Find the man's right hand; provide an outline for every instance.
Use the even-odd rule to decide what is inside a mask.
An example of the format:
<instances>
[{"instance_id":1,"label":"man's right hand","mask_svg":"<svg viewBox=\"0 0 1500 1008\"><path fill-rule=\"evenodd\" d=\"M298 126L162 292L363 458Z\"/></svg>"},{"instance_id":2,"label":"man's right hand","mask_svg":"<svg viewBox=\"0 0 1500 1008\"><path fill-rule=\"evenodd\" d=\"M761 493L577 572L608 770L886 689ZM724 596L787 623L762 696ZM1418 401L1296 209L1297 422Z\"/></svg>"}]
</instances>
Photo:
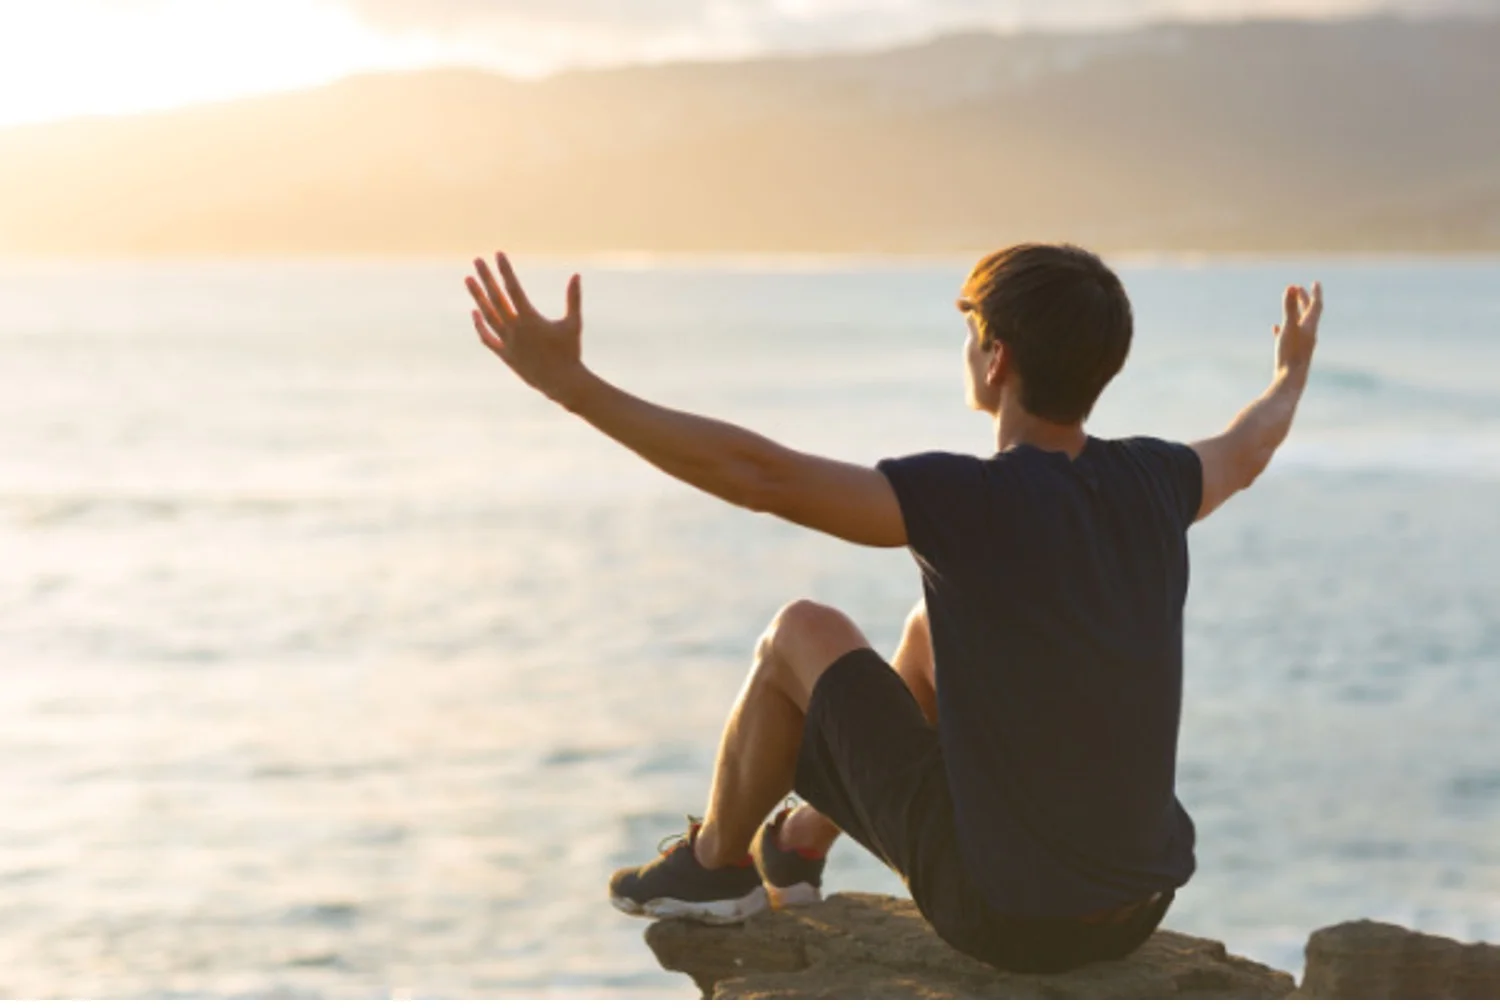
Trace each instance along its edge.
<instances>
[{"instance_id":1,"label":"man's right hand","mask_svg":"<svg viewBox=\"0 0 1500 1008\"><path fill-rule=\"evenodd\" d=\"M1282 323L1275 327L1276 343L1276 365L1278 374L1290 371L1306 371L1310 366L1317 340L1317 331L1323 305L1321 283L1313 283L1311 292L1299 286L1289 286L1284 293L1284 315Z\"/></svg>"},{"instance_id":2,"label":"man's right hand","mask_svg":"<svg viewBox=\"0 0 1500 1008\"><path fill-rule=\"evenodd\" d=\"M1276 374L1270 387L1262 396L1243 410L1222 434L1191 444L1202 464L1202 497L1197 519L1204 519L1233 495L1249 487L1268 466L1274 454L1288 434L1310 370L1323 305L1321 284L1314 283L1310 291L1298 286L1287 287L1284 297L1284 318L1276 328Z\"/></svg>"}]
</instances>

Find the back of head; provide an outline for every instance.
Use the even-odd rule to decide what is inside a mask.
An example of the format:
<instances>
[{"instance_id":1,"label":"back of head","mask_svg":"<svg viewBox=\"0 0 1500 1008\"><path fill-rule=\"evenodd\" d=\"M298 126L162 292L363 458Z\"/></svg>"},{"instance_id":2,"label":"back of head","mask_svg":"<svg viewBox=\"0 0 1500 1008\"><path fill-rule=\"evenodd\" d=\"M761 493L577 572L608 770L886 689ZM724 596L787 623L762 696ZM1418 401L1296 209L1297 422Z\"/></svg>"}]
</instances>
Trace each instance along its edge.
<instances>
[{"instance_id":1,"label":"back of head","mask_svg":"<svg viewBox=\"0 0 1500 1008\"><path fill-rule=\"evenodd\" d=\"M1022 407L1030 414L1053 423L1074 424L1087 418L1104 387L1122 369L1131 344L1133 321L1130 303L1119 279L1097 255L1071 245L1022 244L992 253L977 264L963 287L963 299L976 315L982 348L989 349L996 339L1004 345L1020 381Z\"/></svg>"}]
</instances>

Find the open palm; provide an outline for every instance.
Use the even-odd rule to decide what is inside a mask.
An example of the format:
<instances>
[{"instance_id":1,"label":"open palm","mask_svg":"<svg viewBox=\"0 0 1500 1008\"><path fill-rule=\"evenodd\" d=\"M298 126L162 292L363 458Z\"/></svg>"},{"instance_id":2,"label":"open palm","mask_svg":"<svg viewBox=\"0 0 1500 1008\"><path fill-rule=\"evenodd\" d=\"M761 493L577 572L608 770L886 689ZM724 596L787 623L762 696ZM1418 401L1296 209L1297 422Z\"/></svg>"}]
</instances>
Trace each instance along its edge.
<instances>
[{"instance_id":1,"label":"open palm","mask_svg":"<svg viewBox=\"0 0 1500 1008\"><path fill-rule=\"evenodd\" d=\"M547 319L532 306L505 253L497 253L496 263L503 282L503 290L486 261L478 258L474 263L478 278L468 277L465 285L478 307L471 314L480 339L526 383L554 400L561 400L583 370L581 359L581 278L574 274L567 285L567 310L563 319Z\"/></svg>"}]
</instances>

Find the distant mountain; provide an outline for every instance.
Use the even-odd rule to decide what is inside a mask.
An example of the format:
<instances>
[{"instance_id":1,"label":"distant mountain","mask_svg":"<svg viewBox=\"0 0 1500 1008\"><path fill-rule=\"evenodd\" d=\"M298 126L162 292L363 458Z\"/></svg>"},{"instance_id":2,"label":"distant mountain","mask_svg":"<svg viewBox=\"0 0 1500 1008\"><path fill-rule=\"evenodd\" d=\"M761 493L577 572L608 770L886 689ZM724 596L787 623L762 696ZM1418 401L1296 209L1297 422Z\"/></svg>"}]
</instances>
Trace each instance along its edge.
<instances>
[{"instance_id":1,"label":"distant mountain","mask_svg":"<svg viewBox=\"0 0 1500 1008\"><path fill-rule=\"evenodd\" d=\"M1166 25L1099 34L962 35L883 53L577 72L525 83L473 71L359 77L311 91L133 117L79 120L0 130L0 255L104 255L466 253L498 245L533 251L937 252L980 249L1025 237L1066 238L1110 249L1291 251L1500 249L1500 17Z\"/></svg>"}]
</instances>

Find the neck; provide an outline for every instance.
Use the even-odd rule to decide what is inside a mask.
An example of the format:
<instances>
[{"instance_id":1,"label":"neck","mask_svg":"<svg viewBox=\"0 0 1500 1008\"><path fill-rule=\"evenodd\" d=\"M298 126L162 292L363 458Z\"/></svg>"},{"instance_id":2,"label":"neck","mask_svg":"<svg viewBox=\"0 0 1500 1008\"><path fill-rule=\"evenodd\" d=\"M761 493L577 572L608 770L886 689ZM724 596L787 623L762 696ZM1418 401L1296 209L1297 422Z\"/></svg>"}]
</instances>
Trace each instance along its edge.
<instances>
[{"instance_id":1,"label":"neck","mask_svg":"<svg viewBox=\"0 0 1500 1008\"><path fill-rule=\"evenodd\" d=\"M997 450L1002 452L1019 445L1026 444L1046 451L1063 452L1071 459L1079 456L1088 441L1081 421L1073 424L1060 424L1037 417L1024 411L1014 397L1007 397L995 415L995 425Z\"/></svg>"}]
</instances>

